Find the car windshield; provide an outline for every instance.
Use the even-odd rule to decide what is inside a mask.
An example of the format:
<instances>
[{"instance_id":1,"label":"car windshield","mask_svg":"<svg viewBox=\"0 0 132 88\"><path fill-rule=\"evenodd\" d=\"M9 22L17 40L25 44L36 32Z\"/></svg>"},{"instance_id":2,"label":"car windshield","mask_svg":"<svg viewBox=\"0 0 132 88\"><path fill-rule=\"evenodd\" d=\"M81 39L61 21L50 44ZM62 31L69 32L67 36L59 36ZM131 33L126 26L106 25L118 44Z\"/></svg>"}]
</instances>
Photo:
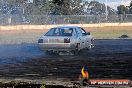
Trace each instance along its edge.
<instances>
[{"instance_id":1,"label":"car windshield","mask_svg":"<svg viewBox=\"0 0 132 88\"><path fill-rule=\"evenodd\" d=\"M53 28L49 30L45 35L46 36L72 36L73 30L73 28Z\"/></svg>"}]
</instances>

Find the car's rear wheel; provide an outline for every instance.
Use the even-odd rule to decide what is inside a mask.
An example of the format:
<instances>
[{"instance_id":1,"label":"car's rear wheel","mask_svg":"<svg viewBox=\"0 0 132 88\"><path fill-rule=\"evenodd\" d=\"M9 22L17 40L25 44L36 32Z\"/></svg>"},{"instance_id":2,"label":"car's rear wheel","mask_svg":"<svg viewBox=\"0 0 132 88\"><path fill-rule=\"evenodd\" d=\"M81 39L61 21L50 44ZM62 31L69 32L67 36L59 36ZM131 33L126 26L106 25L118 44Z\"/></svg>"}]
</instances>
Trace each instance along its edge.
<instances>
[{"instance_id":1,"label":"car's rear wheel","mask_svg":"<svg viewBox=\"0 0 132 88\"><path fill-rule=\"evenodd\" d=\"M76 45L76 49L71 51L74 55L75 55L79 54L80 50L80 43L77 43Z\"/></svg>"},{"instance_id":2,"label":"car's rear wheel","mask_svg":"<svg viewBox=\"0 0 132 88\"><path fill-rule=\"evenodd\" d=\"M75 55L78 55L79 54L79 50L77 49L73 50L70 52Z\"/></svg>"}]
</instances>

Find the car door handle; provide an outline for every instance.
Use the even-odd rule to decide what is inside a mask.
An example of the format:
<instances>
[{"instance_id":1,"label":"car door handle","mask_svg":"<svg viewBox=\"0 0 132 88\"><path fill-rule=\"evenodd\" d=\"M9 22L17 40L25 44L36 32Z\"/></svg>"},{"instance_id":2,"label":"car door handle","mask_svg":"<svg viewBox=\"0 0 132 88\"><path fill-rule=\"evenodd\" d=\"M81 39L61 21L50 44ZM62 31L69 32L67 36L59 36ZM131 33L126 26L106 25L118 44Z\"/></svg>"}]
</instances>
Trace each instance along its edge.
<instances>
[{"instance_id":1,"label":"car door handle","mask_svg":"<svg viewBox=\"0 0 132 88\"><path fill-rule=\"evenodd\" d=\"M82 43L84 43L83 41Z\"/></svg>"}]
</instances>

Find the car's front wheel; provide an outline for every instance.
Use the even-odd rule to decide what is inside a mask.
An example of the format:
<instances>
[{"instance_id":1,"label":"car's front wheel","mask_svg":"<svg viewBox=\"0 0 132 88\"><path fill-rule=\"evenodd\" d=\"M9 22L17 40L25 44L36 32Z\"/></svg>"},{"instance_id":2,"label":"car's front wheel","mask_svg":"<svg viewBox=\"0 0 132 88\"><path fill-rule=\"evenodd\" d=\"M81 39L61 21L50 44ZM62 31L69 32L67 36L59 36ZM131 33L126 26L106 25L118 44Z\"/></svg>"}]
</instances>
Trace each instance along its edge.
<instances>
[{"instance_id":1,"label":"car's front wheel","mask_svg":"<svg viewBox=\"0 0 132 88\"><path fill-rule=\"evenodd\" d=\"M91 44L91 48L94 48L95 46L95 41L92 37Z\"/></svg>"},{"instance_id":2,"label":"car's front wheel","mask_svg":"<svg viewBox=\"0 0 132 88\"><path fill-rule=\"evenodd\" d=\"M92 38L90 43L89 48L90 49L94 48L95 44L95 40Z\"/></svg>"}]
</instances>

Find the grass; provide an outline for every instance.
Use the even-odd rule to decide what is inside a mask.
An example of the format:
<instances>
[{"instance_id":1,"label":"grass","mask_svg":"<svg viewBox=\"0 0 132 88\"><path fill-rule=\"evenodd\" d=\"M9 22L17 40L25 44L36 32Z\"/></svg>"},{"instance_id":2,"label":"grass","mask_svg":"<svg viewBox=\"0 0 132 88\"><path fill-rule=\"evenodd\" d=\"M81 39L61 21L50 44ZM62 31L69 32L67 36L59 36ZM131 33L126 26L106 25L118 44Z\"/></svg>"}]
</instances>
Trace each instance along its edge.
<instances>
[{"instance_id":1,"label":"grass","mask_svg":"<svg viewBox=\"0 0 132 88\"><path fill-rule=\"evenodd\" d=\"M100 30L98 31L91 31L91 33L94 37L96 39L113 39L118 38L123 35L128 35L131 39L132 37L132 30L116 30L106 31L102 30L104 31Z\"/></svg>"},{"instance_id":2,"label":"grass","mask_svg":"<svg viewBox=\"0 0 132 88\"><path fill-rule=\"evenodd\" d=\"M128 35L131 39L132 37L132 26L126 26L128 27L125 26L123 27L104 27L100 28L102 27L98 28L94 27L96 28L83 28L86 29L88 31L90 31L92 35L93 35L95 39L114 39L119 37L123 35Z\"/></svg>"},{"instance_id":3,"label":"grass","mask_svg":"<svg viewBox=\"0 0 132 88\"><path fill-rule=\"evenodd\" d=\"M28 43L36 43L39 37L43 34L43 30L39 31L41 30L36 31L38 30L34 31L34 30L27 31L19 30L13 31L15 30L11 31L0 31L0 44L13 44Z\"/></svg>"},{"instance_id":4,"label":"grass","mask_svg":"<svg viewBox=\"0 0 132 88\"><path fill-rule=\"evenodd\" d=\"M0 44L13 44L28 43L37 43L38 38L45 32L45 30L41 30L37 29L39 30L14 30L10 31L12 30L8 31L7 30L5 31L1 30L0 33ZM83 28L87 31L90 31L92 35L93 35L95 39L112 39L120 37L122 35L128 35L131 39L132 37L132 27L105 27L101 28Z\"/></svg>"}]
</instances>

